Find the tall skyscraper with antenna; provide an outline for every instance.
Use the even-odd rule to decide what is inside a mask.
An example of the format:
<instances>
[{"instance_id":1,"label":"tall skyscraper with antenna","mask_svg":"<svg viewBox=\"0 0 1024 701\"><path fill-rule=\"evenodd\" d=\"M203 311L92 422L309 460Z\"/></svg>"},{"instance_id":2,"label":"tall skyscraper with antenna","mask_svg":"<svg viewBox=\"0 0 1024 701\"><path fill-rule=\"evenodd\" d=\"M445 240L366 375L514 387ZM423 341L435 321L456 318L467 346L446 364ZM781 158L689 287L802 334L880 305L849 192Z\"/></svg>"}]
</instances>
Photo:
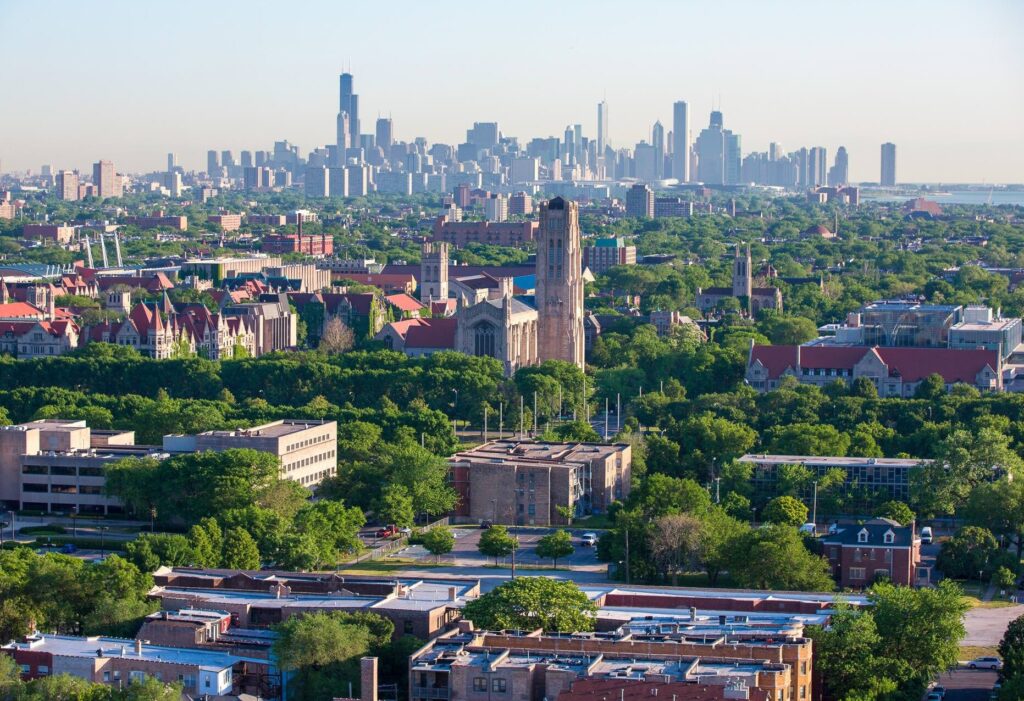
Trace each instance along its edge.
<instances>
[{"instance_id":1,"label":"tall skyscraper with antenna","mask_svg":"<svg viewBox=\"0 0 1024 701\"><path fill-rule=\"evenodd\" d=\"M354 78L352 74L347 72L340 75L340 95L338 124L342 123L341 113L347 114L348 138L348 146L358 146L359 142L360 129L358 111L358 95L354 94ZM346 148L339 139L339 148Z\"/></svg>"},{"instance_id":2,"label":"tall skyscraper with antenna","mask_svg":"<svg viewBox=\"0 0 1024 701\"><path fill-rule=\"evenodd\" d=\"M608 145L608 103L603 99L598 105L598 111L597 115L598 125L597 143L598 157L603 157L605 149Z\"/></svg>"}]
</instances>

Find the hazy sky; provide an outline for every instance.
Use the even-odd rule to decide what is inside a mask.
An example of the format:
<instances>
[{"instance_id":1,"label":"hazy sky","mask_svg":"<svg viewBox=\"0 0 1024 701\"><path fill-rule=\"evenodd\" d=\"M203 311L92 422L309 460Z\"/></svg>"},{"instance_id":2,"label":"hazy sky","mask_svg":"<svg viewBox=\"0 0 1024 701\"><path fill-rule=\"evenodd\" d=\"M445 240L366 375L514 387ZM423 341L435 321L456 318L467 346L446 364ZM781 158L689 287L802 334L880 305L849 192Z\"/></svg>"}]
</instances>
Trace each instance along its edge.
<instances>
[{"instance_id":1,"label":"hazy sky","mask_svg":"<svg viewBox=\"0 0 1024 701\"><path fill-rule=\"evenodd\" d=\"M84 168L101 157L113 160L119 171L161 170L170 150L187 169L204 169L206 149L271 149L274 140L288 139L304 153L333 139L339 74L347 65L355 75L363 133L371 132L378 113L392 115L397 138L459 143L473 121L498 121L503 133L520 137L561 136L566 124L580 122L588 136L596 133L596 103L605 95L610 105L610 142L627 147L649 137L655 119L671 129L671 102L689 101L693 136L706 125L710 108L720 102L727 127L742 134L743 153L764 150L773 139L788 149L825 145L830 164L839 145L848 147L852 180L878 180L880 142L897 143L899 181L1024 182L1024 0L827 0L686 0L578 0L493 2L398 0L373 2L230 0L0 0L0 63L5 69L0 101L0 168L38 171L40 164Z\"/></svg>"}]
</instances>

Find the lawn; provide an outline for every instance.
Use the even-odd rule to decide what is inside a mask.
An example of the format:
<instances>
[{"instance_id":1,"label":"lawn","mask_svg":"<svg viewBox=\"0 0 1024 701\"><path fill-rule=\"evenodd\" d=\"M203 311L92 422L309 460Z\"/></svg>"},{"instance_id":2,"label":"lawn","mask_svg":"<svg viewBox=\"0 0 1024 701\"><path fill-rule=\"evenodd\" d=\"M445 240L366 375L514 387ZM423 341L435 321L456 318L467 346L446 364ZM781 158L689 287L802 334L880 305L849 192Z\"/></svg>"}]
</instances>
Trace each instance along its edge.
<instances>
[{"instance_id":1,"label":"lawn","mask_svg":"<svg viewBox=\"0 0 1024 701\"><path fill-rule=\"evenodd\" d=\"M969 661L981 657L999 657L997 647L993 646L960 646L960 651L959 656L961 661Z\"/></svg>"}]
</instances>

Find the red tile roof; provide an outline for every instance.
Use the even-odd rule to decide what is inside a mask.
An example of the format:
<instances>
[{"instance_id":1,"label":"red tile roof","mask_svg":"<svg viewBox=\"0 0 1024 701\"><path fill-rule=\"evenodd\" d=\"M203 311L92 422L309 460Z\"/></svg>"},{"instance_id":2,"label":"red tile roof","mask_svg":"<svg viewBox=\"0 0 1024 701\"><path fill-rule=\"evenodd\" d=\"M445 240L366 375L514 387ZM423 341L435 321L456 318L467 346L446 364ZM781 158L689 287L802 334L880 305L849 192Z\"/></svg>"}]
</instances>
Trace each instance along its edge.
<instances>
[{"instance_id":1,"label":"red tile roof","mask_svg":"<svg viewBox=\"0 0 1024 701\"><path fill-rule=\"evenodd\" d=\"M975 384L977 374L987 366L996 372L999 367L997 351L936 348L821 346L771 346L755 345L751 351L750 362L759 361L768 371L769 379L778 379L787 368L828 369L850 370L869 353L875 352L887 366L892 376L900 376L904 382L917 382L933 374L940 374L948 384L960 382Z\"/></svg>"},{"instance_id":2,"label":"red tile roof","mask_svg":"<svg viewBox=\"0 0 1024 701\"><path fill-rule=\"evenodd\" d=\"M0 304L0 318L14 319L19 318L37 318L42 315L42 311L33 305L26 302L12 302L5 304Z\"/></svg>"},{"instance_id":3,"label":"red tile roof","mask_svg":"<svg viewBox=\"0 0 1024 701\"><path fill-rule=\"evenodd\" d=\"M425 323L410 327L405 334L405 349L413 348L422 349L453 349L455 345L456 324L457 320L453 318L441 318L437 319L421 320Z\"/></svg>"},{"instance_id":4,"label":"red tile roof","mask_svg":"<svg viewBox=\"0 0 1024 701\"><path fill-rule=\"evenodd\" d=\"M386 301L397 309L404 312L414 312L423 310L425 308L423 304L406 293L398 293L385 296Z\"/></svg>"}]
</instances>

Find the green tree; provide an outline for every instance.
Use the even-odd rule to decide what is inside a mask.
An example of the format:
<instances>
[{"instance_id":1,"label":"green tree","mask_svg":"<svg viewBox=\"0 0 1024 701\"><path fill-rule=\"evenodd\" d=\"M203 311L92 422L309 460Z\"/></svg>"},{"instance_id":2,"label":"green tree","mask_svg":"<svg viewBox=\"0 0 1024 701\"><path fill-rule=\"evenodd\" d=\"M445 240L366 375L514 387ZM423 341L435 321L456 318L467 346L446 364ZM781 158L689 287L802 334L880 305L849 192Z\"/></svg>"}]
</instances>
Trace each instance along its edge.
<instances>
[{"instance_id":1,"label":"green tree","mask_svg":"<svg viewBox=\"0 0 1024 701\"><path fill-rule=\"evenodd\" d=\"M1005 566L999 566L992 575L992 584L1002 590L1007 590L1011 588L1016 584L1017 576L1014 571Z\"/></svg>"},{"instance_id":2,"label":"green tree","mask_svg":"<svg viewBox=\"0 0 1024 701\"><path fill-rule=\"evenodd\" d=\"M836 601L828 628L810 627L807 632L814 642L816 668L830 697L840 701L865 701L883 698L897 690L897 682L888 677L887 661L878 657L881 640L872 614L868 611L858 611L841 601Z\"/></svg>"},{"instance_id":3,"label":"green tree","mask_svg":"<svg viewBox=\"0 0 1024 701\"><path fill-rule=\"evenodd\" d=\"M945 395L946 391L945 381L941 375L934 373L922 380L915 390L914 396L916 399L935 400L939 399Z\"/></svg>"},{"instance_id":4,"label":"green tree","mask_svg":"<svg viewBox=\"0 0 1024 701\"><path fill-rule=\"evenodd\" d=\"M474 622L477 627L485 629L513 629L528 630L540 628L546 631L584 631L593 630L595 624L596 606L576 584L570 581L540 577L520 577L503 583L491 591L466 604L463 611L463 617Z\"/></svg>"},{"instance_id":5,"label":"green tree","mask_svg":"<svg viewBox=\"0 0 1024 701\"><path fill-rule=\"evenodd\" d=\"M953 537L943 542L936 563L937 567L948 577L959 578L984 577L986 573L994 571L1002 561L998 544L992 533L986 529L974 526L964 526Z\"/></svg>"},{"instance_id":6,"label":"green tree","mask_svg":"<svg viewBox=\"0 0 1024 701\"><path fill-rule=\"evenodd\" d=\"M797 499L790 496L781 496L773 499L768 503L763 512L764 520L774 524L794 526L799 526L806 522L808 517L808 507Z\"/></svg>"},{"instance_id":7,"label":"green tree","mask_svg":"<svg viewBox=\"0 0 1024 701\"><path fill-rule=\"evenodd\" d=\"M412 497L404 486L395 484L384 487L377 508L377 515L384 523L393 524L403 528L410 527L414 524L415 514Z\"/></svg>"},{"instance_id":8,"label":"green tree","mask_svg":"<svg viewBox=\"0 0 1024 701\"><path fill-rule=\"evenodd\" d=\"M906 526L915 520L915 515L908 505L903 502L896 500L889 500L875 510L875 516L881 518L887 518L895 521L901 525Z\"/></svg>"},{"instance_id":9,"label":"green tree","mask_svg":"<svg viewBox=\"0 0 1024 701\"><path fill-rule=\"evenodd\" d=\"M495 565L499 564L497 559L510 555L518 546L518 540L509 533L507 527L500 525L492 525L489 529L485 530L478 542L478 549L481 554L495 558Z\"/></svg>"},{"instance_id":10,"label":"green tree","mask_svg":"<svg viewBox=\"0 0 1024 701\"><path fill-rule=\"evenodd\" d=\"M256 542L249 533L240 528L232 528L225 534L221 567L231 569L256 570L260 569L260 554Z\"/></svg>"},{"instance_id":11,"label":"green tree","mask_svg":"<svg viewBox=\"0 0 1024 701\"><path fill-rule=\"evenodd\" d=\"M445 526L436 526L423 534L422 538L424 547L439 561L441 556L450 552L454 549L455 541L455 537L453 531L449 528Z\"/></svg>"},{"instance_id":12,"label":"green tree","mask_svg":"<svg viewBox=\"0 0 1024 701\"><path fill-rule=\"evenodd\" d=\"M768 452L786 455L804 455L845 456L850 446L850 437L839 431L832 425L823 424L796 423L773 427L768 434Z\"/></svg>"},{"instance_id":13,"label":"green tree","mask_svg":"<svg viewBox=\"0 0 1024 701\"><path fill-rule=\"evenodd\" d=\"M738 586L747 588L815 591L829 591L836 587L830 576L830 567L825 559L808 551L796 530L789 526L771 524L747 531L727 543L724 567Z\"/></svg>"},{"instance_id":14,"label":"green tree","mask_svg":"<svg viewBox=\"0 0 1024 701\"><path fill-rule=\"evenodd\" d=\"M563 558L572 555L575 549L572 543L572 539L568 532L564 530L557 530L544 536L539 539L536 547L537 556L543 558L549 558L553 560L553 567L557 570L557 562L559 558Z\"/></svg>"},{"instance_id":15,"label":"green tree","mask_svg":"<svg viewBox=\"0 0 1024 701\"><path fill-rule=\"evenodd\" d=\"M1007 678L1012 678L1024 675L1024 616L1019 616L1010 622L999 644L998 651L1004 665L1002 674Z\"/></svg>"}]
</instances>

